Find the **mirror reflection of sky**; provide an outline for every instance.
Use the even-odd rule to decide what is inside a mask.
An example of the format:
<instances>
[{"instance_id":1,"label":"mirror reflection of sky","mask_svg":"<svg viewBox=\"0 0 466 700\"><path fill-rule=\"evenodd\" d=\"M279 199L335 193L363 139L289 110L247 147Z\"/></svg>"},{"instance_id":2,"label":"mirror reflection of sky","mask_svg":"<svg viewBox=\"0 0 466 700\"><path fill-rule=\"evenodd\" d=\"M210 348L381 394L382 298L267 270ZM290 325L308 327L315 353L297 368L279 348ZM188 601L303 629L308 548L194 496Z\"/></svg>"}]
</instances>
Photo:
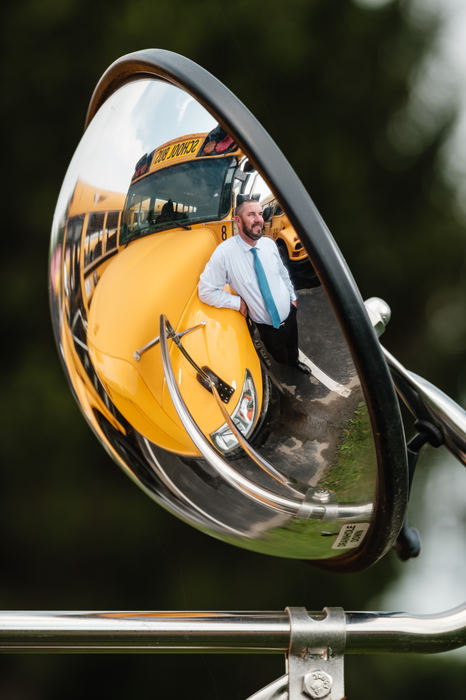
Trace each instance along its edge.
<instances>
[{"instance_id":1,"label":"mirror reflection of sky","mask_svg":"<svg viewBox=\"0 0 466 700\"><path fill-rule=\"evenodd\" d=\"M152 78L138 80L121 87L102 105L85 132L67 170L57 203L52 230L52 246L54 247L59 235L60 225L64 222L68 205L76 184L80 180L99 189L126 194L137 161L144 155L170 140L183 137L188 134L211 131L218 123L206 109L190 95L177 87ZM247 190L259 194L261 201L270 194L270 189L260 174L256 173Z\"/></svg>"},{"instance_id":2,"label":"mirror reflection of sky","mask_svg":"<svg viewBox=\"0 0 466 700\"><path fill-rule=\"evenodd\" d=\"M78 179L101 189L126 193L137 161L145 154L169 140L181 137L186 134L211 131L218 122L191 96L182 90L165 82L152 79L142 79L123 86L103 104L87 129L72 159L64 180L55 211L53 230L53 242L56 236L59 224L63 220L68 203Z\"/></svg>"}]
</instances>

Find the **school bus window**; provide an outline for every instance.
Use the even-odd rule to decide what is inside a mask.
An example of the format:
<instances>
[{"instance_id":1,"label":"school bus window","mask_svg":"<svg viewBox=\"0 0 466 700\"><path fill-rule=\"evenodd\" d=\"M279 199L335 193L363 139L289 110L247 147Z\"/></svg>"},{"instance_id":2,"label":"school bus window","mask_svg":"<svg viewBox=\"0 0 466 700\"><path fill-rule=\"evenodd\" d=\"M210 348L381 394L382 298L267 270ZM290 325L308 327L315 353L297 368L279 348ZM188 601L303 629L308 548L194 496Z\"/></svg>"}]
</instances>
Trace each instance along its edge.
<instances>
[{"instance_id":1,"label":"school bus window","mask_svg":"<svg viewBox=\"0 0 466 700\"><path fill-rule=\"evenodd\" d=\"M85 251L84 266L87 267L92 262L102 256L102 248L103 228L105 212L94 212L89 215L88 225L87 228L85 246Z\"/></svg>"},{"instance_id":2,"label":"school bus window","mask_svg":"<svg viewBox=\"0 0 466 700\"><path fill-rule=\"evenodd\" d=\"M64 291L67 298L75 292L77 287L77 282L79 279L78 264L79 266L79 253L80 241L82 233L84 220L84 215L72 217L68 220L64 251Z\"/></svg>"},{"instance_id":3,"label":"school bus window","mask_svg":"<svg viewBox=\"0 0 466 700\"><path fill-rule=\"evenodd\" d=\"M178 226L186 226L204 221L219 220L227 215L230 207L231 185L236 158L231 157L191 161L178 164L145 175L131 185L127 196L120 235L120 244L125 244L139 236Z\"/></svg>"},{"instance_id":4,"label":"school bus window","mask_svg":"<svg viewBox=\"0 0 466 700\"><path fill-rule=\"evenodd\" d=\"M283 214L283 211L280 205L277 203L275 207L274 213L274 217L275 216Z\"/></svg>"},{"instance_id":5,"label":"school bus window","mask_svg":"<svg viewBox=\"0 0 466 700\"><path fill-rule=\"evenodd\" d=\"M86 278L84 283L85 293L86 298L88 301L94 289L94 286L92 276Z\"/></svg>"},{"instance_id":6,"label":"school bus window","mask_svg":"<svg viewBox=\"0 0 466 700\"><path fill-rule=\"evenodd\" d=\"M233 184L233 180L236 169L235 164L227 170L222 191L222 197L220 205L220 218L224 218L228 214L231 204L232 190Z\"/></svg>"},{"instance_id":7,"label":"school bus window","mask_svg":"<svg viewBox=\"0 0 466 700\"><path fill-rule=\"evenodd\" d=\"M105 227L106 239L105 252L109 252L117 247L117 238L119 215L119 211L110 211L107 215L106 223Z\"/></svg>"}]
</instances>

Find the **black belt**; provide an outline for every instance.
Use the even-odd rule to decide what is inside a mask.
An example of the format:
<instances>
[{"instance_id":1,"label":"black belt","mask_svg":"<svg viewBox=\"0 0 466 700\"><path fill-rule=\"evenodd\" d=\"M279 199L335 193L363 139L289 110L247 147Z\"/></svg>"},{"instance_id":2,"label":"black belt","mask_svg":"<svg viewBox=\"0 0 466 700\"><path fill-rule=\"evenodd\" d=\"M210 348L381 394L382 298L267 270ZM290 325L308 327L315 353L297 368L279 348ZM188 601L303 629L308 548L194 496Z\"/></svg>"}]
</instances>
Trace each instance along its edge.
<instances>
[{"instance_id":1,"label":"black belt","mask_svg":"<svg viewBox=\"0 0 466 700\"><path fill-rule=\"evenodd\" d=\"M279 328L285 327L284 326L288 320L293 309L296 308L294 305L290 305L290 311L287 317L280 323ZM268 326L272 326L272 324L266 324L257 322L253 322L257 325Z\"/></svg>"}]
</instances>

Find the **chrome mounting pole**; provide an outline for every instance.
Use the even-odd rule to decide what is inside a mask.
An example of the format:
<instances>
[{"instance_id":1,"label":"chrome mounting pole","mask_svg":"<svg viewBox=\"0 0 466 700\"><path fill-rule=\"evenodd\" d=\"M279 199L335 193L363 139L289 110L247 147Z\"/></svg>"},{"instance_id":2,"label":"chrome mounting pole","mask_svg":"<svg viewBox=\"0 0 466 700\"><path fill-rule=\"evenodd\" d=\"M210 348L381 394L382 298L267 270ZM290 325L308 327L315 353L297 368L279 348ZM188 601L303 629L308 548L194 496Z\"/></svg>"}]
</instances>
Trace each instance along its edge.
<instances>
[{"instance_id":1,"label":"chrome mounting pole","mask_svg":"<svg viewBox=\"0 0 466 700\"><path fill-rule=\"evenodd\" d=\"M343 654L392 653L439 653L466 646L466 604L444 613L420 616L403 613L371 612L345 612L340 608L325 608L322 613L308 612L303 608L287 608L286 612L248 612L70 611L0 611L0 653L174 653L278 653L287 655L288 673L253 695L248 700L305 700L309 699L340 700L344 697L343 680Z\"/></svg>"}]
</instances>

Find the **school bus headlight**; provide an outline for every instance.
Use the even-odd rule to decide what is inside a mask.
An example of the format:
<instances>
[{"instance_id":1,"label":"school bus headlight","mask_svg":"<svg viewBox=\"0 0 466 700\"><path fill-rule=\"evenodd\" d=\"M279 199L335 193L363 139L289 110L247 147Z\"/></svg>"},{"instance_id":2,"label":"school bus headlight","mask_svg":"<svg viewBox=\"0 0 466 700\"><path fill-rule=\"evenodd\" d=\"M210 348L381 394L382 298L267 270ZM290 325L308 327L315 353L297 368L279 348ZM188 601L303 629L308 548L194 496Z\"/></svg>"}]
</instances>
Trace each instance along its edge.
<instances>
[{"instance_id":1,"label":"school bus headlight","mask_svg":"<svg viewBox=\"0 0 466 700\"><path fill-rule=\"evenodd\" d=\"M258 399L252 375L247 368L240 398L231 418L241 433L246 437L250 435L255 425L258 411ZM225 454L238 446L237 440L226 423L210 435L215 446Z\"/></svg>"}]
</instances>

